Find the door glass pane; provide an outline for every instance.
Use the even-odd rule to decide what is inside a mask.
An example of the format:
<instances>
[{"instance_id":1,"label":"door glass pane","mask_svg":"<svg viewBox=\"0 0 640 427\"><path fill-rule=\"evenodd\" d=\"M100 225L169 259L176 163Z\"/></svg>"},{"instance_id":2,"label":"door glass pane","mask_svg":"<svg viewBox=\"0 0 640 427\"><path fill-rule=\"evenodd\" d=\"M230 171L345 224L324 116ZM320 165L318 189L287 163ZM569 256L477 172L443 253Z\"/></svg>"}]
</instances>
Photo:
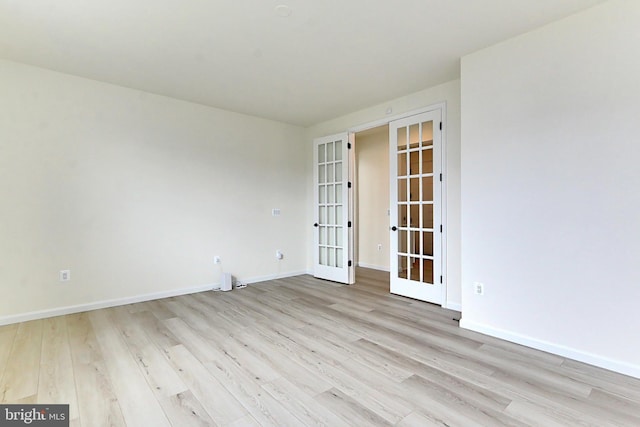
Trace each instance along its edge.
<instances>
[{"instance_id":1,"label":"door glass pane","mask_svg":"<svg viewBox=\"0 0 640 427\"><path fill-rule=\"evenodd\" d=\"M335 160L342 160L342 141L335 141Z\"/></svg>"},{"instance_id":2,"label":"door glass pane","mask_svg":"<svg viewBox=\"0 0 640 427\"><path fill-rule=\"evenodd\" d=\"M335 241L335 232L333 227L328 227L328 243L326 243L330 246L334 246L336 242Z\"/></svg>"},{"instance_id":3,"label":"door glass pane","mask_svg":"<svg viewBox=\"0 0 640 427\"><path fill-rule=\"evenodd\" d=\"M318 182L321 183L325 183L326 181L326 176L325 165L319 165L318 168Z\"/></svg>"},{"instance_id":4,"label":"door glass pane","mask_svg":"<svg viewBox=\"0 0 640 427\"><path fill-rule=\"evenodd\" d=\"M334 159L334 145L332 142L325 144L327 145L326 156L326 161L328 162L332 162Z\"/></svg>"},{"instance_id":5,"label":"door glass pane","mask_svg":"<svg viewBox=\"0 0 640 427\"><path fill-rule=\"evenodd\" d=\"M335 181L337 182L341 182L342 180L342 162L338 162L336 163L335 164Z\"/></svg>"},{"instance_id":6,"label":"door glass pane","mask_svg":"<svg viewBox=\"0 0 640 427\"><path fill-rule=\"evenodd\" d=\"M423 235L423 240L422 245L423 249L422 254L425 255L432 256L434 255L433 248L433 233L431 232L424 232Z\"/></svg>"},{"instance_id":7,"label":"door glass pane","mask_svg":"<svg viewBox=\"0 0 640 427\"><path fill-rule=\"evenodd\" d=\"M433 261L431 260L427 259L423 260L423 282L429 284L434 284L433 269Z\"/></svg>"},{"instance_id":8,"label":"door glass pane","mask_svg":"<svg viewBox=\"0 0 640 427\"><path fill-rule=\"evenodd\" d=\"M327 208L323 206L322 205L319 209L319 223L322 224L326 224L327 217L327 213L326 212Z\"/></svg>"},{"instance_id":9,"label":"door glass pane","mask_svg":"<svg viewBox=\"0 0 640 427\"><path fill-rule=\"evenodd\" d=\"M433 173L433 150L429 149L427 149L422 151L422 166L421 173L424 174Z\"/></svg>"},{"instance_id":10,"label":"door glass pane","mask_svg":"<svg viewBox=\"0 0 640 427\"><path fill-rule=\"evenodd\" d=\"M418 178L410 178L410 198L409 200L413 202L416 201L420 201L419 196L420 198L420 179Z\"/></svg>"},{"instance_id":11,"label":"door glass pane","mask_svg":"<svg viewBox=\"0 0 640 427\"><path fill-rule=\"evenodd\" d=\"M325 161L325 145L323 144L319 144L318 147L318 162L320 163L324 163Z\"/></svg>"},{"instance_id":12,"label":"door glass pane","mask_svg":"<svg viewBox=\"0 0 640 427\"><path fill-rule=\"evenodd\" d=\"M328 219L327 223L331 225L335 224L335 212L333 206L329 206L331 207L328 207Z\"/></svg>"},{"instance_id":13,"label":"door glass pane","mask_svg":"<svg viewBox=\"0 0 640 427\"><path fill-rule=\"evenodd\" d=\"M344 247L343 242L343 228L338 226L338 227L335 228L336 232L336 246L343 247Z\"/></svg>"},{"instance_id":14,"label":"door glass pane","mask_svg":"<svg viewBox=\"0 0 640 427\"><path fill-rule=\"evenodd\" d=\"M418 228L420 223L419 219L420 205L418 204L412 204L414 205L410 205L410 213L409 222L410 220L409 226Z\"/></svg>"},{"instance_id":15,"label":"door glass pane","mask_svg":"<svg viewBox=\"0 0 640 427\"><path fill-rule=\"evenodd\" d=\"M431 146L433 142L433 121L429 121L427 122L423 122L422 125L422 136L423 146Z\"/></svg>"},{"instance_id":16,"label":"door glass pane","mask_svg":"<svg viewBox=\"0 0 640 427\"><path fill-rule=\"evenodd\" d=\"M410 149L419 147L420 138L419 131L419 124L414 124L409 127L409 147Z\"/></svg>"},{"instance_id":17,"label":"door glass pane","mask_svg":"<svg viewBox=\"0 0 640 427\"><path fill-rule=\"evenodd\" d=\"M407 148L407 131L405 127L401 128L398 128L397 133L397 138L398 150L406 150Z\"/></svg>"},{"instance_id":18,"label":"door glass pane","mask_svg":"<svg viewBox=\"0 0 640 427\"><path fill-rule=\"evenodd\" d=\"M342 223L342 217L343 213L342 208L343 210L342 205L336 205L335 208L336 212L334 225L338 225Z\"/></svg>"},{"instance_id":19,"label":"door glass pane","mask_svg":"<svg viewBox=\"0 0 640 427\"><path fill-rule=\"evenodd\" d=\"M407 200L407 179L399 178L398 181L398 201L402 202L406 202Z\"/></svg>"},{"instance_id":20,"label":"door glass pane","mask_svg":"<svg viewBox=\"0 0 640 427\"><path fill-rule=\"evenodd\" d=\"M342 191L342 184L336 184L335 187L335 201L340 204L343 202Z\"/></svg>"},{"instance_id":21,"label":"door glass pane","mask_svg":"<svg viewBox=\"0 0 640 427\"><path fill-rule=\"evenodd\" d=\"M433 201L433 177L426 177L422 178L422 184L423 184L422 188L423 192L422 197L422 201Z\"/></svg>"},{"instance_id":22,"label":"door glass pane","mask_svg":"<svg viewBox=\"0 0 640 427\"><path fill-rule=\"evenodd\" d=\"M410 152L410 174L413 175L419 174L420 172L419 165L420 167L420 152L418 151L412 151L414 152Z\"/></svg>"},{"instance_id":23,"label":"door glass pane","mask_svg":"<svg viewBox=\"0 0 640 427\"><path fill-rule=\"evenodd\" d=\"M433 221L433 205L431 204L423 204L423 228L426 228L433 229L434 226Z\"/></svg>"},{"instance_id":24,"label":"door glass pane","mask_svg":"<svg viewBox=\"0 0 640 427\"><path fill-rule=\"evenodd\" d=\"M334 182L334 164L328 164L327 167L327 176L326 178L328 183L330 183Z\"/></svg>"},{"instance_id":25,"label":"door glass pane","mask_svg":"<svg viewBox=\"0 0 640 427\"><path fill-rule=\"evenodd\" d=\"M326 245L327 243L327 236L326 238L327 232L327 227L323 226L320 226L319 231L319 243L322 245Z\"/></svg>"},{"instance_id":26,"label":"door glass pane","mask_svg":"<svg viewBox=\"0 0 640 427\"><path fill-rule=\"evenodd\" d=\"M405 230L399 230L398 233L398 253L407 253L407 231Z\"/></svg>"},{"instance_id":27,"label":"door glass pane","mask_svg":"<svg viewBox=\"0 0 640 427\"><path fill-rule=\"evenodd\" d=\"M420 263L420 259L415 257L410 257L409 260L409 274L410 280L416 281L420 281L420 267L421 267Z\"/></svg>"},{"instance_id":28,"label":"door glass pane","mask_svg":"<svg viewBox=\"0 0 640 427\"><path fill-rule=\"evenodd\" d=\"M343 249L337 248L336 251L336 267L341 268L343 267Z\"/></svg>"},{"instance_id":29,"label":"door glass pane","mask_svg":"<svg viewBox=\"0 0 640 427\"><path fill-rule=\"evenodd\" d=\"M319 264L323 265L327 265L327 248L323 246L322 246L318 248L320 252L319 257Z\"/></svg>"},{"instance_id":30,"label":"door glass pane","mask_svg":"<svg viewBox=\"0 0 640 427\"><path fill-rule=\"evenodd\" d=\"M326 188L324 185L320 185L318 189L319 193L319 198L318 202L321 204L327 203L326 202Z\"/></svg>"},{"instance_id":31,"label":"door glass pane","mask_svg":"<svg viewBox=\"0 0 640 427\"><path fill-rule=\"evenodd\" d=\"M399 153L397 157L398 161L398 169L397 167L398 172L398 176L406 176L407 174L407 154L405 153Z\"/></svg>"},{"instance_id":32,"label":"door glass pane","mask_svg":"<svg viewBox=\"0 0 640 427\"><path fill-rule=\"evenodd\" d=\"M410 239L409 244L409 248L410 254L419 255L420 253L420 233L417 231L409 231L409 235Z\"/></svg>"},{"instance_id":33,"label":"door glass pane","mask_svg":"<svg viewBox=\"0 0 640 427\"><path fill-rule=\"evenodd\" d=\"M335 192L334 194L335 188L334 190L334 185L327 185L327 203L334 203L335 197L334 198Z\"/></svg>"},{"instance_id":34,"label":"door glass pane","mask_svg":"<svg viewBox=\"0 0 640 427\"><path fill-rule=\"evenodd\" d=\"M398 277L402 278L407 279L408 267L408 258L405 256L398 256Z\"/></svg>"},{"instance_id":35,"label":"door glass pane","mask_svg":"<svg viewBox=\"0 0 640 427\"><path fill-rule=\"evenodd\" d=\"M328 252L328 265L334 267L336 266L335 253L335 248L327 248Z\"/></svg>"},{"instance_id":36,"label":"door glass pane","mask_svg":"<svg viewBox=\"0 0 640 427\"><path fill-rule=\"evenodd\" d=\"M400 226L407 226L407 205L405 204L399 204L398 207L398 218Z\"/></svg>"}]
</instances>

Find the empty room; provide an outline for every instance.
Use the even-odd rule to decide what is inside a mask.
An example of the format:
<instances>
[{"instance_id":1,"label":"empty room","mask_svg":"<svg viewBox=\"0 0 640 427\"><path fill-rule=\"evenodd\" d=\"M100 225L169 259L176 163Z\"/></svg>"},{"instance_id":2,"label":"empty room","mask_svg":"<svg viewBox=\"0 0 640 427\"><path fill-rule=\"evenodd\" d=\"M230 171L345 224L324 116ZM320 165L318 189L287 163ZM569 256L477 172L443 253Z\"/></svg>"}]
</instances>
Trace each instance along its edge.
<instances>
[{"instance_id":1,"label":"empty room","mask_svg":"<svg viewBox=\"0 0 640 427\"><path fill-rule=\"evenodd\" d=\"M640 426L640 83L640 2L633 0L404 0L397 2L278 0L188 2L137 0L0 1L0 426L546 426Z\"/></svg>"}]
</instances>

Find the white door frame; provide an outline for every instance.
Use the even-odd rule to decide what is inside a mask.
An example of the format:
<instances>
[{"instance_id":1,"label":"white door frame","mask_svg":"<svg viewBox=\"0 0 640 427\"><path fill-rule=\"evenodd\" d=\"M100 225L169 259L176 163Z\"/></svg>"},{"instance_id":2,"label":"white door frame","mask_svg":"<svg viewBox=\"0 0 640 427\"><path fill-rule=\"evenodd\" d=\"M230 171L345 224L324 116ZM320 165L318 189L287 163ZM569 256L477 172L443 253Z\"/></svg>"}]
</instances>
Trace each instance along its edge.
<instances>
[{"instance_id":1,"label":"white door frame","mask_svg":"<svg viewBox=\"0 0 640 427\"><path fill-rule=\"evenodd\" d=\"M446 131L447 127L447 103L444 101L418 109L399 114L393 115L380 119L348 128L347 133L353 134L381 126L387 125L391 122L427 112L440 109L443 126L441 133L441 159L443 179L441 197L442 201L441 212L441 222L443 226L442 237L442 264L441 269L443 278L442 289L442 306L446 308L447 302L447 285L448 281L447 266L447 201L447 176L446 147L447 135ZM354 188L359 184L354 180ZM358 243L353 240L354 247ZM362 213L358 211L358 216Z\"/></svg>"}]
</instances>

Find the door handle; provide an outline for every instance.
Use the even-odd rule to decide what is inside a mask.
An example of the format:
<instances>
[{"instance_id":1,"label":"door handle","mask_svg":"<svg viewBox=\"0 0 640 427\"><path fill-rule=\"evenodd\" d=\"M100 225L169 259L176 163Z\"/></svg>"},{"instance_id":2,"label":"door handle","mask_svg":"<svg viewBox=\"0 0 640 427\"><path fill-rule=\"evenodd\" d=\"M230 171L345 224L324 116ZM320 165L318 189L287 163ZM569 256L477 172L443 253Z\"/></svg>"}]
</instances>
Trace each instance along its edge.
<instances>
[{"instance_id":1,"label":"door handle","mask_svg":"<svg viewBox=\"0 0 640 427\"><path fill-rule=\"evenodd\" d=\"M314 227L318 227L320 225L318 223L314 223L313 225Z\"/></svg>"},{"instance_id":2,"label":"door handle","mask_svg":"<svg viewBox=\"0 0 640 427\"><path fill-rule=\"evenodd\" d=\"M396 226L392 226L391 229L392 231L396 231L397 229L397 227Z\"/></svg>"}]
</instances>

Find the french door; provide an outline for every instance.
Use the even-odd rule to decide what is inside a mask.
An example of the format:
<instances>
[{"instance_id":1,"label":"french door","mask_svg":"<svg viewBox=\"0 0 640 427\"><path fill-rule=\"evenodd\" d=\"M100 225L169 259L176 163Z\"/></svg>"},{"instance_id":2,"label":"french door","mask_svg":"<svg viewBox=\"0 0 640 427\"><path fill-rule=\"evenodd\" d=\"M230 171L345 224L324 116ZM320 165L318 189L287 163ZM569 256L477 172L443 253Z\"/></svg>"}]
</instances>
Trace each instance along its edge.
<instances>
[{"instance_id":1,"label":"french door","mask_svg":"<svg viewBox=\"0 0 640 427\"><path fill-rule=\"evenodd\" d=\"M353 169L353 146L355 142L353 134L345 133L321 138L314 141L314 243L314 277L347 284L355 283L355 268L353 264L353 225L352 221L353 201L351 185Z\"/></svg>"},{"instance_id":2,"label":"french door","mask_svg":"<svg viewBox=\"0 0 640 427\"><path fill-rule=\"evenodd\" d=\"M441 110L436 110L394 121L389 124L390 162L390 240L391 244L390 277L390 289L392 293L442 305L444 300L442 278L441 184Z\"/></svg>"}]
</instances>

